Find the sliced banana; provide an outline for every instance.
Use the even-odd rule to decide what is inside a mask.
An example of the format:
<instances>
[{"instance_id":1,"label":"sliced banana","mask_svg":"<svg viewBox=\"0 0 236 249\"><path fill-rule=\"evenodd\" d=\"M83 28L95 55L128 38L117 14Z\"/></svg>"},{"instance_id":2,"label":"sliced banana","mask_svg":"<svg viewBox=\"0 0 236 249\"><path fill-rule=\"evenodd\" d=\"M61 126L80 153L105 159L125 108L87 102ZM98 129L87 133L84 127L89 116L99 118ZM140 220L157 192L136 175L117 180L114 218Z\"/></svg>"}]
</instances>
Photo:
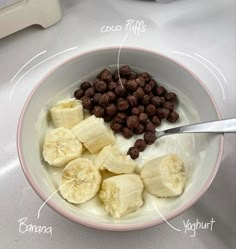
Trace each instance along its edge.
<instances>
[{"instance_id":1,"label":"sliced banana","mask_svg":"<svg viewBox=\"0 0 236 249\"><path fill-rule=\"evenodd\" d=\"M70 161L76 158L81 156L82 152L82 145L81 143L71 131L71 130L66 128L60 127L62 128L57 128L52 130L48 132L45 138L43 148L43 156L45 160L46 161L51 165L53 166L62 167Z\"/></svg>"},{"instance_id":2,"label":"sliced banana","mask_svg":"<svg viewBox=\"0 0 236 249\"><path fill-rule=\"evenodd\" d=\"M102 118L98 118L93 115L82 121L72 128L72 131L76 136L84 145L88 150L90 153L94 154L100 151L102 148L115 142L115 138L111 129L106 126L103 119Z\"/></svg>"},{"instance_id":3,"label":"sliced banana","mask_svg":"<svg viewBox=\"0 0 236 249\"><path fill-rule=\"evenodd\" d=\"M60 185L60 192L64 199L66 199L68 202L76 204L83 203L93 198L97 193L100 187L101 181L102 179L98 169L96 169L92 163L88 159L82 158L78 158L68 163L68 165L63 169L62 174Z\"/></svg>"},{"instance_id":4,"label":"sliced banana","mask_svg":"<svg viewBox=\"0 0 236 249\"><path fill-rule=\"evenodd\" d=\"M144 186L139 176L134 174L125 174L111 177L103 181L101 189L99 193L99 197L105 209L111 216L115 218L119 218L125 215L135 211L143 205L143 199L142 195Z\"/></svg>"},{"instance_id":5,"label":"sliced banana","mask_svg":"<svg viewBox=\"0 0 236 249\"><path fill-rule=\"evenodd\" d=\"M111 172L117 174L127 173L131 173L135 170L136 164L130 157L126 155L121 153L117 148L110 145L108 145L102 149L95 160L95 164L97 168L102 169L100 170L106 169Z\"/></svg>"},{"instance_id":6,"label":"sliced banana","mask_svg":"<svg viewBox=\"0 0 236 249\"><path fill-rule=\"evenodd\" d=\"M83 109L82 104L80 101L73 98L65 100L61 101L60 101L54 106L50 109L50 112L54 126L54 127L58 128L59 127L71 128L84 119Z\"/></svg>"},{"instance_id":7,"label":"sliced banana","mask_svg":"<svg viewBox=\"0 0 236 249\"><path fill-rule=\"evenodd\" d=\"M141 170L140 174L144 184L146 190L150 193L158 197L171 197L180 195L183 192L186 180L186 175L183 161L178 155L174 154L169 154L164 156L155 158L151 160L144 164Z\"/></svg>"}]
</instances>

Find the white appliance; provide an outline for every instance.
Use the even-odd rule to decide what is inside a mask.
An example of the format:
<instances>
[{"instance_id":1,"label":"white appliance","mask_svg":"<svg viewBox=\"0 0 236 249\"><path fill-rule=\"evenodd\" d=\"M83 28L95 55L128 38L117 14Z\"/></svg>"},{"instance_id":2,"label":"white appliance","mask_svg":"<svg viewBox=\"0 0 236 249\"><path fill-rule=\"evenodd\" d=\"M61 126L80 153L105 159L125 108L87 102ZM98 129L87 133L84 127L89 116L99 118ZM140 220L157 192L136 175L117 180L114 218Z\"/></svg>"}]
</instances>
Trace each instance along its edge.
<instances>
[{"instance_id":1,"label":"white appliance","mask_svg":"<svg viewBox=\"0 0 236 249\"><path fill-rule=\"evenodd\" d=\"M8 35L27 27L32 25L37 24L45 28L46 28L54 24L61 19L62 15L61 9L60 5L59 0L0 0L0 39Z\"/></svg>"}]
</instances>

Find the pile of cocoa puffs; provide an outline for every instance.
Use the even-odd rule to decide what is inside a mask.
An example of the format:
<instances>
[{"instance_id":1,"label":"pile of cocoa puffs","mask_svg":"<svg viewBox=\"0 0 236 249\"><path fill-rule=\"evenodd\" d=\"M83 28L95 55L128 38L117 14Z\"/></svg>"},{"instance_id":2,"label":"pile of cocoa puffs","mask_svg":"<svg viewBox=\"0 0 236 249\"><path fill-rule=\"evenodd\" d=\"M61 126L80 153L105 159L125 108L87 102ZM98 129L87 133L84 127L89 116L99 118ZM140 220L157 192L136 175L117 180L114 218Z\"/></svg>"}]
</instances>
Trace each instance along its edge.
<instances>
[{"instance_id":1,"label":"pile of cocoa puffs","mask_svg":"<svg viewBox=\"0 0 236 249\"><path fill-rule=\"evenodd\" d=\"M140 153L144 151L147 145L150 145L154 143L156 139L156 127L160 126L161 122L165 120L168 122L175 123L179 118L179 114L174 110L177 103L177 95L173 92L169 92L155 81L149 73L145 72L138 73L133 71L127 64L119 68L119 70L113 73L109 69L104 69L92 82L84 81L74 93L74 97L82 101L83 107L89 111L91 115L95 115L97 117L103 118L105 122L110 122L111 129L116 133L120 133L124 138L128 139L135 135L139 135L143 134L143 138L137 139L132 147L130 147L127 153L133 159L138 158Z\"/></svg>"}]
</instances>

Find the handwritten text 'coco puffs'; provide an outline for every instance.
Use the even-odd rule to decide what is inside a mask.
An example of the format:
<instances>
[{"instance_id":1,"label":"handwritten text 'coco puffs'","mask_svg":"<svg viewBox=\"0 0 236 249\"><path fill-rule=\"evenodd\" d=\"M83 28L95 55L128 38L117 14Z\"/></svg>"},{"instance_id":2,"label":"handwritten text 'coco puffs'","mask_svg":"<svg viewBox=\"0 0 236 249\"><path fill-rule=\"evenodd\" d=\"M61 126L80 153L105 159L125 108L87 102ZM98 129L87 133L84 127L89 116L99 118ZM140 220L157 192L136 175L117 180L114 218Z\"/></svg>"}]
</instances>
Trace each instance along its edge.
<instances>
[{"instance_id":1,"label":"handwritten text 'coco puffs'","mask_svg":"<svg viewBox=\"0 0 236 249\"><path fill-rule=\"evenodd\" d=\"M100 30L102 33L113 32L119 32L125 30L126 32L130 32L133 33L138 36L142 33L146 31L146 26L144 22L145 21L141 21L132 19L127 19L123 25L103 25Z\"/></svg>"}]
</instances>

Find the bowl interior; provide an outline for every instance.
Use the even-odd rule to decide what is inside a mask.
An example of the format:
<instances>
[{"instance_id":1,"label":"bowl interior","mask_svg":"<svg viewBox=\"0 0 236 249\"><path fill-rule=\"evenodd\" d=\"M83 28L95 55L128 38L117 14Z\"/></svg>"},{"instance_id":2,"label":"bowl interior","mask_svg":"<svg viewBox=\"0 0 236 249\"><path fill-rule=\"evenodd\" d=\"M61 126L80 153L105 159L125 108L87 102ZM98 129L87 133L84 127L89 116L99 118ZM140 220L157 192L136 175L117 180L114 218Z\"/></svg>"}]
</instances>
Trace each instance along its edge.
<instances>
[{"instance_id":1,"label":"bowl interior","mask_svg":"<svg viewBox=\"0 0 236 249\"><path fill-rule=\"evenodd\" d=\"M189 135L174 135L161 138L155 145L149 147L138 160L139 165L153 157L172 152L178 153L183 157L187 173L187 184L184 192L179 198L159 199L144 192L145 205L137 211L118 220L112 219L106 214L97 198L81 205L72 205L62 199L58 191L47 203L61 214L77 222L93 227L110 230L129 230L147 227L163 222L162 216L168 219L177 215L190 206L200 197L210 184L217 170L222 151L222 136L201 134L197 135L187 134ZM45 200L57 189L61 170L47 165L42 158L42 145L45 134L50 125L48 111L56 101L73 96L73 92L83 80L93 78L100 71L109 66L112 70L116 67L119 48L106 49L93 51L73 58L51 72L38 84L28 99L26 103L19 122L18 141L19 156L25 173L34 190ZM201 83L190 72L168 58L152 52L137 49L123 48L120 55L120 64L127 64L135 69L149 72L155 78L159 84L163 85L169 90L175 91L180 99L177 109L180 114L180 120L174 125L163 122L159 130L185 124L218 119L218 113L211 99ZM133 143L132 139L128 141L118 136L117 142L124 151Z\"/></svg>"}]
</instances>

